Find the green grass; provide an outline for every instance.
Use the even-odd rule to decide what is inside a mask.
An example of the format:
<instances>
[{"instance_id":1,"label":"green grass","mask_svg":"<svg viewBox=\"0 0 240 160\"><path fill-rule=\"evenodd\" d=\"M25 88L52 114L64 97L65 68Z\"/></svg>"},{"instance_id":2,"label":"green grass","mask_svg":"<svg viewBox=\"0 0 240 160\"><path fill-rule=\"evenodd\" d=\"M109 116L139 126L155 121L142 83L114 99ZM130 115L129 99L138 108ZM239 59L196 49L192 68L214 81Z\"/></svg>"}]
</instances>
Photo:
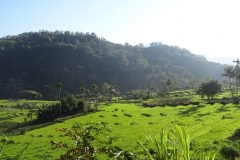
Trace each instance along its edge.
<instances>
[{"instance_id":1,"label":"green grass","mask_svg":"<svg viewBox=\"0 0 240 160\"><path fill-rule=\"evenodd\" d=\"M40 106L43 104L49 104L56 103L59 101L54 101L38 100L29 100L23 99L15 100L10 99L6 100L0 100L0 106L8 106L6 107L14 106L18 104L22 105L24 103L29 103L34 104L39 107ZM1 107L0 110L2 109Z\"/></svg>"},{"instance_id":2,"label":"green grass","mask_svg":"<svg viewBox=\"0 0 240 160\"><path fill-rule=\"evenodd\" d=\"M85 123L90 122L96 122L103 121L112 131L109 136L118 138L114 141L114 145L118 146L124 150L132 151L136 154L142 154L144 149L136 142L141 142L143 143L147 140L145 135L156 136L160 135L161 128L167 130L168 128L164 121L172 128L176 123L179 126L187 126L188 131L191 140L196 140L196 148L203 148L210 144L210 147L215 140L222 140L232 135L239 126L240 122L239 115L240 117L240 106L231 104L225 105L218 104L210 105L202 103L198 105L193 105L172 107L168 106L162 107L144 108L140 106L137 106L133 103L113 103L108 106L102 104L98 107L103 111L67 120L63 123L59 123L42 128L33 130L28 132L24 135L18 136L9 136L8 138L14 141L16 144L9 144L5 146L3 157L17 154L21 148L26 145L25 143L30 141L32 137L35 137L33 141L22 156L23 159L53 159L59 157L60 154L65 152L64 149L60 149L52 151L50 141L50 140L67 142L70 145L74 145L74 141L69 140L67 137L59 137L60 133L54 131L57 128L71 128L75 122ZM223 118L224 115L229 116L232 118ZM143 116L145 115L151 115L149 116ZM1 111L0 116L2 116Z\"/></svg>"}]
</instances>

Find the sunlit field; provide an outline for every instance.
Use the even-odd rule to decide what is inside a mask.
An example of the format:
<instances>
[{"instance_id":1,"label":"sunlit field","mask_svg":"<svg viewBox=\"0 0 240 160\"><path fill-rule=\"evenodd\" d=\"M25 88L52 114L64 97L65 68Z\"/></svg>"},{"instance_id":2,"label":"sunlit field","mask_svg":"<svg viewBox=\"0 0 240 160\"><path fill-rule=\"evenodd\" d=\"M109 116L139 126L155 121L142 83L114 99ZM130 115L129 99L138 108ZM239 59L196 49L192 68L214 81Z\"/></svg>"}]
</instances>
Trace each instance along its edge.
<instances>
[{"instance_id":1,"label":"sunlit field","mask_svg":"<svg viewBox=\"0 0 240 160\"><path fill-rule=\"evenodd\" d=\"M239 128L240 120L239 118L240 114L239 105L229 104L224 105L217 103L213 105L202 103L195 105L184 106L180 105L175 107L171 106L166 106L162 107L158 106L150 108L148 107L143 107L137 103L112 103L107 106L105 102L99 106L100 112L93 113L75 118L69 119L61 123L58 123L34 130L28 131L23 135L13 136L8 136L8 140L13 140L13 144L7 144L4 149L3 156L4 157L15 155L29 142L33 139L33 141L22 155L21 159L56 159L61 154L65 153L66 149L57 149L53 150L50 142L51 140L58 141L62 141L68 143L70 147L76 143L69 138L60 136L62 133L55 132L56 128L71 128L75 122L86 124L90 122L103 122L106 126L110 128L112 132L109 132L109 136L116 138L112 144L115 145L125 150L131 151L135 154L139 155L143 154L143 150L138 142L146 143L146 135L154 136L158 136L162 127L167 131L169 127L173 127L174 124L184 127L186 127L190 135L190 138L194 143L192 152L196 152L201 149L218 151L221 147L222 144L225 139L233 135L236 129ZM23 117L12 118L13 121L23 122ZM6 111L1 111L0 116L2 117L6 116ZM23 110L23 116L27 114L27 111ZM20 109L19 111L15 114L20 114ZM10 112L16 112L14 109Z\"/></svg>"}]
</instances>

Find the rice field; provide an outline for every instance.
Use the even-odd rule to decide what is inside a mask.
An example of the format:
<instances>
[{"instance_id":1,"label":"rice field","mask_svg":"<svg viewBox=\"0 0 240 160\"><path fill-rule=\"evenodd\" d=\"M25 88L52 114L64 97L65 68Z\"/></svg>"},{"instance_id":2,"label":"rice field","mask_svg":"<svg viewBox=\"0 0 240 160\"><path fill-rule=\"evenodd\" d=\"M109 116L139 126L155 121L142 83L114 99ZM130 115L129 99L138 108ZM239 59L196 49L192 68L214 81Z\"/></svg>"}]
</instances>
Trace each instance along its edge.
<instances>
[{"instance_id":1,"label":"rice field","mask_svg":"<svg viewBox=\"0 0 240 160\"><path fill-rule=\"evenodd\" d=\"M195 142L193 152L199 150L200 148L205 149L213 147L218 152L222 144L220 142L233 135L237 128L240 128L240 105L229 104L225 105L217 103L213 105L202 103L198 105L179 106L173 107L169 106L161 107L146 108L132 103L113 103L110 105L106 105L103 103L98 108L102 111L70 119L63 122L26 132L24 135L10 136L7 138L15 143L6 145L3 153L3 157L8 157L16 154L29 142L33 139L33 141L22 155L21 159L55 159L59 157L59 155L65 153L66 149L60 149L52 150L50 140L67 142L69 146L74 145L75 142L66 137L61 137L59 132L55 132L56 128L71 128L76 122L85 124L91 122L102 122L111 129L110 136L116 138L113 144L125 150L130 151L137 155L143 154L143 150L138 142L146 143L146 135L153 136L158 136L162 127L167 131L169 126L173 127L175 123L179 126L186 127L190 135L190 139ZM219 141L218 145L215 144ZM0 116L2 116L1 111Z\"/></svg>"}]
</instances>

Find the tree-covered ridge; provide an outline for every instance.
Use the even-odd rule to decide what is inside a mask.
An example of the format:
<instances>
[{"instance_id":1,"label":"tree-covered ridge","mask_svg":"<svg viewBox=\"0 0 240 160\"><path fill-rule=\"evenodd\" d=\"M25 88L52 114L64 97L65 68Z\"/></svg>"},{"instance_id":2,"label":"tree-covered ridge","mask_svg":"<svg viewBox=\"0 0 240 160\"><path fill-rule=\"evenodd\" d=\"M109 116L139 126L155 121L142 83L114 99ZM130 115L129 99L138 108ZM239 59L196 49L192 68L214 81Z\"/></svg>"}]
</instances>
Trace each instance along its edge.
<instances>
[{"instance_id":1,"label":"tree-covered ridge","mask_svg":"<svg viewBox=\"0 0 240 160\"><path fill-rule=\"evenodd\" d=\"M0 98L18 98L21 90L33 90L41 93L44 99L55 99L55 96L58 92L56 85L59 81L64 84L63 93L71 93L75 94L80 93L81 86L90 86L95 82L99 87L105 82L117 85L120 92L125 92L133 89L137 89L141 83L145 83L147 86L154 81L158 83L163 80L170 79L177 81L179 86L183 88L187 86L188 80L193 78L200 79L207 74L211 75L213 79L220 79L222 71L224 67L223 65L207 61L204 56L195 55L185 49L182 49L176 46L170 46L157 42L151 43L150 47L145 47L140 43L135 46L130 45L126 43L123 45L110 42L103 38L99 38L95 33L87 33L63 31L57 31L51 32L42 30L38 32L28 32L13 36L7 36L0 38L0 71L1 75L0 80Z\"/></svg>"}]
</instances>

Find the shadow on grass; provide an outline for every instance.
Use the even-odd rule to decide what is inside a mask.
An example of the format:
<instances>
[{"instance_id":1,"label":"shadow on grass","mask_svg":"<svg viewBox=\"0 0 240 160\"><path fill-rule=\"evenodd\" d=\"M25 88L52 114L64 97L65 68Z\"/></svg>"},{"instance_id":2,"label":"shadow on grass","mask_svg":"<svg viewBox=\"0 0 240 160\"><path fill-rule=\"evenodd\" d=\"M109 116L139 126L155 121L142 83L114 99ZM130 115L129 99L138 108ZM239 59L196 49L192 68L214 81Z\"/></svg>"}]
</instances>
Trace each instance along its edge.
<instances>
[{"instance_id":1,"label":"shadow on grass","mask_svg":"<svg viewBox=\"0 0 240 160\"><path fill-rule=\"evenodd\" d=\"M237 104L233 104L232 107L233 107L237 110L234 111L239 111L240 107L239 103L237 106Z\"/></svg>"},{"instance_id":2,"label":"shadow on grass","mask_svg":"<svg viewBox=\"0 0 240 160\"><path fill-rule=\"evenodd\" d=\"M225 105L223 105L214 112L216 113L227 112L231 110L228 108L231 108Z\"/></svg>"},{"instance_id":3,"label":"shadow on grass","mask_svg":"<svg viewBox=\"0 0 240 160\"><path fill-rule=\"evenodd\" d=\"M198 112L199 109L205 107L205 104L201 104L197 105L187 106L185 110L184 110L181 108L179 112L179 115L184 116L182 117L189 116L190 116Z\"/></svg>"},{"instance_id":4,"label":"shadow on grass","mask_svg":"<svg viewBox=\"0 0 240 160\"><path fill-rule=\"evenodd\" d=\"M196 116L200 117L207 116L207 115L211 115L211 113L209 112L205 113L201 113Z\"/></svg>"}]
</instances>

